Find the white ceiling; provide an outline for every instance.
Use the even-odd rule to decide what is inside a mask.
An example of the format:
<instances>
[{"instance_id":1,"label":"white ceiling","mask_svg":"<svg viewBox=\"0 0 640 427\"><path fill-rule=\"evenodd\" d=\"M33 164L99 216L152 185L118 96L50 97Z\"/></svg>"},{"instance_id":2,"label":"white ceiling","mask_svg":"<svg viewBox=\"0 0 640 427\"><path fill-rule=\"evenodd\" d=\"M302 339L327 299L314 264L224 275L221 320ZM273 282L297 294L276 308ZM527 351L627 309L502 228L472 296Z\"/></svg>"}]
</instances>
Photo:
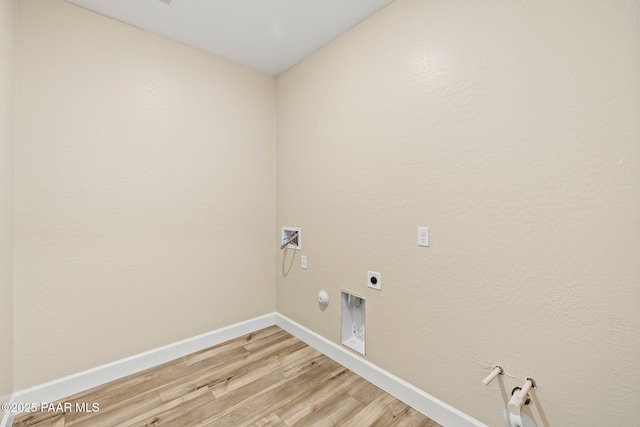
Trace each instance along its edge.
<instances>
[{"instance_id":1,"label":"white ceiling","mask_svg":"<svg viewBox=\"0 0 640 427\"><path fill-rule=\"evenodd\" d=\"M153 32L272 75L278 75L355 25L395 0L66 0L73 3L135 26Z\"/></svg>"}]
</instances>

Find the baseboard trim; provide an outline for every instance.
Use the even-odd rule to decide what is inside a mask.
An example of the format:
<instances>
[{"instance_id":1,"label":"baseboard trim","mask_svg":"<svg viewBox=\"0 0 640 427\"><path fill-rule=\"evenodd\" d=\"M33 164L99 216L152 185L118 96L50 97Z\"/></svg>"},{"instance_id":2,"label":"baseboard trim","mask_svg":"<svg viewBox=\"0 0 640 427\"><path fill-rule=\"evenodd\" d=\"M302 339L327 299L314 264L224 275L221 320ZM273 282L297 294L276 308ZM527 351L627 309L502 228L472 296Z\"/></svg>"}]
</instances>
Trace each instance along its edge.
<instances>
[{"instance_id":1,"label":"baseboard trim","mask_svg":"<svg viewBox=\"0 0 640 427\"><path fill-rule=\"evenodd\" d=\"M445 403L344 348L336 344L281 314L274 312L155 349L56 380L14 393L10 402L23 403L42 403L51 402L164 363L270 326L276 325L304 342L440 424L446 427L487 427L487 426ZM11 427L15 414L5 413L0 423L0 427Z\"/></svg>"},{"instance_id":2,"label":"baseboard trim","mask_svg":"<svg viewBox=\"0 0 640 427\"><path fill-rule=\"evenodd\" d=\"M190 338L84 371L30 388L15 392L12 397L11 402L22 403L48 403L89 389L106 383L153 367L204 349L256 331L274 325L276 318L276 313L271 313ZM5 414L0 427L10 427L15 414Z\"/></svg>"},{"instance_id":3,"label":"baseboard trim","mask_svg":"<svg viewBox=\"0 0 640 427\"><path fill-rule=\"evenodd\" d=\"M10 414L0 411L0 427L8 427L12 424L9 423L9 418ZM3 396L0 397L0 403L10 402L12 398L11 394Z\"/></svg>"},{"instance_id":4,"label":"baseboard trim","mask_svg":"<svg viewBox=\"0 0 640 427\"><path fill-rule=\"evenodd\" d=\"M440 424L447 427L487 427L487 426L460 411L377 366L357 355L299 324L283 315L276 313L276 325L327 356L423 414Z\"/></svg>"}]
</instances>

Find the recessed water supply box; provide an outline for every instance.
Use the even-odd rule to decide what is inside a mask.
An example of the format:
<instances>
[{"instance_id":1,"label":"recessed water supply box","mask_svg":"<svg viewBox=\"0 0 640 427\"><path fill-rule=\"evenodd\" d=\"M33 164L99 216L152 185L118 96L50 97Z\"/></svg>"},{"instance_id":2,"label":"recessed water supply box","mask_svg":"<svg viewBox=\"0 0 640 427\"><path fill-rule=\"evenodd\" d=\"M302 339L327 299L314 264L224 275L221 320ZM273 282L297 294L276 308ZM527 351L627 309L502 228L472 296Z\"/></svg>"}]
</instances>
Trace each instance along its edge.
<instances>
[{"instance_id":1,"label":"recessed water supply box","mask_svg":"<svg viewBox=\"0 0 640 427\"><path fill-rule=\"evenodd\" d=\"M341 343L355 351L364 355L365 353L365 314L366 302L364 298L342 291L341 294Z\"/></svg>"},{"instance_id":2,"label":"recessed water supply box","mask_svg":"<svg viewBox=\"0 0 640 427\"><path fill-rule=\"evenodd\" d=\"M288 249L301 250L302 244L301 227L282 227L282 236L281 234L282 244L281 249L287 248Z\"/></svg>"}]
</instances>

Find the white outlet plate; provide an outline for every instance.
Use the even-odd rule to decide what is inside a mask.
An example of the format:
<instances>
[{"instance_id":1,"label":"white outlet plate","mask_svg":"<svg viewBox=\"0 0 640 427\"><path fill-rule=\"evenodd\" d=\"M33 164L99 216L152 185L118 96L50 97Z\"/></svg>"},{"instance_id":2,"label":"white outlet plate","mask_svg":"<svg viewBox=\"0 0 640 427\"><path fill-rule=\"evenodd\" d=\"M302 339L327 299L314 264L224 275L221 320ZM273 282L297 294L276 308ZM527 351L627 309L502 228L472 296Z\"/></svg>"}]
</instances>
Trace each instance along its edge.
<instances>
[{"instance_id":1,"label":"white outlet plate","mask_svg":"<svg viewBox=\"0 0 640 427\"><path fill-rule=\"evenodd\" d=\"M303 256L305 255L301 256L301 268L303 269L307 269L308 266L307 261L307 256Z\"/></svg>"},{"instance_id":2,"label":"white outlet plate","mask_svg":"<svg viewBox=\"0 0 640 427\"><path fill-rule=\"evenodd\" d=\"M417 240L418 246L430 247L429 227L418 227L417 230Z\"/></svg>"},{"instance_id":3,"label":"white outlet plate","mask_svg":"<svg viewBox=\"0 0 640 427\"><path fill-rule=\"evenodd\" d=\"M381 290L381 274L378 272L368 271L367 274L367 286L372 289Z\"/></svg>"}]
</instances>

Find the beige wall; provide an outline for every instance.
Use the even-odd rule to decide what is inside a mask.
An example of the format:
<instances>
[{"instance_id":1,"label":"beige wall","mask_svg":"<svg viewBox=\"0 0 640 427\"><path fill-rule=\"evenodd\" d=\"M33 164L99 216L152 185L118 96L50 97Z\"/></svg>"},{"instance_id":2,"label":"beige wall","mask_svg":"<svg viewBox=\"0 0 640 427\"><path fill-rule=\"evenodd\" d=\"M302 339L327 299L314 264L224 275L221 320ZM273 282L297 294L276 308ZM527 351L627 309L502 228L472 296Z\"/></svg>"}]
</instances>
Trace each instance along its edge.
<instances>
[{"instance_id":1,"label":"beige wall","mask_svg":"<svg viewBox=\"0 0 640 427\"><path fill-rule=\"evenodd\" d=\"M23 0L19 2L17 134L16 146L15 389L21 389L270 312L275 310L274 241L275 197L275 80L270 77L58 0Z\"/></svg>"},{"instance_id":2,"label":"beige wall","mask_svg":"<svg viewBox=\"0 0 640 427\"><path fill-rule=\"evenodd\" d=\"M274 79L57 0L20 0L16 164L14 389L24 388L275 310L274 243L280 225L302 226L304 241L303 253L277 252L277 311L339 342L339 290L346 289L367 297L367 358L490 426L500 425L507 393L528 374L540 383L530 412L541 426L633 424L639 420L640 283L640 86L638 1L501 3L397 1L278 78L278 173L276 198ZM2 262L11 265L12 199L12 104L0 106L2 174L0 178ZM11 391L11 275L4 268L1 279L0 397ZM12 98L12 38L0 37L0 100ZM479 381L494 362L516 377L482 388ZM417 225L431 226L432 247L417 248L415 234ZM365 280L368 269L382 272L383 291L367 290ZM11 30L12 2L3 2L0 30ZM324 313L316 304L318 290L327 289L333 301ZM309 270L299 269L301 254L309 256Z\"/></svg>"},{"instance_id":3,"label":"beige wall","mask_svg":"<svg viewBox=\"0 0 640 427\"><path fill-rule=\"evenodd\" d=\"M637 425L640 420L640 286L640 88L638 1L484 2L398 0L278 78L278 191L277 226L302 226L303 252L278 253L277 310L338 343L340 314L339 291L345 289L367 297L367 359L492 427L501 425L508 392L530 374L539 384L533 407L527 410L541 426ZM501 363L514 378L483 388L479 382L494 363ZM382 272L382 292L366 289L366 270ZM416 245L416 226L431 226L431 248ZM325 288L333 301L325 311L318 310L316 294ZM309 270L300 269L300 255L308 255Z\"/></svg>"},{"instance_id":4,"label":"beige wall","mask_svg":"<svg viewBox=\"0 0 640 427\"><path fill-rule=\"evenodd\" d=\"M14 191L13 160L14 154L14 104L15 34L16 28L15 0L0 0L0 402L7 401L12 391L13 329L13 225Z\"/></svg>"}]
</instances>

